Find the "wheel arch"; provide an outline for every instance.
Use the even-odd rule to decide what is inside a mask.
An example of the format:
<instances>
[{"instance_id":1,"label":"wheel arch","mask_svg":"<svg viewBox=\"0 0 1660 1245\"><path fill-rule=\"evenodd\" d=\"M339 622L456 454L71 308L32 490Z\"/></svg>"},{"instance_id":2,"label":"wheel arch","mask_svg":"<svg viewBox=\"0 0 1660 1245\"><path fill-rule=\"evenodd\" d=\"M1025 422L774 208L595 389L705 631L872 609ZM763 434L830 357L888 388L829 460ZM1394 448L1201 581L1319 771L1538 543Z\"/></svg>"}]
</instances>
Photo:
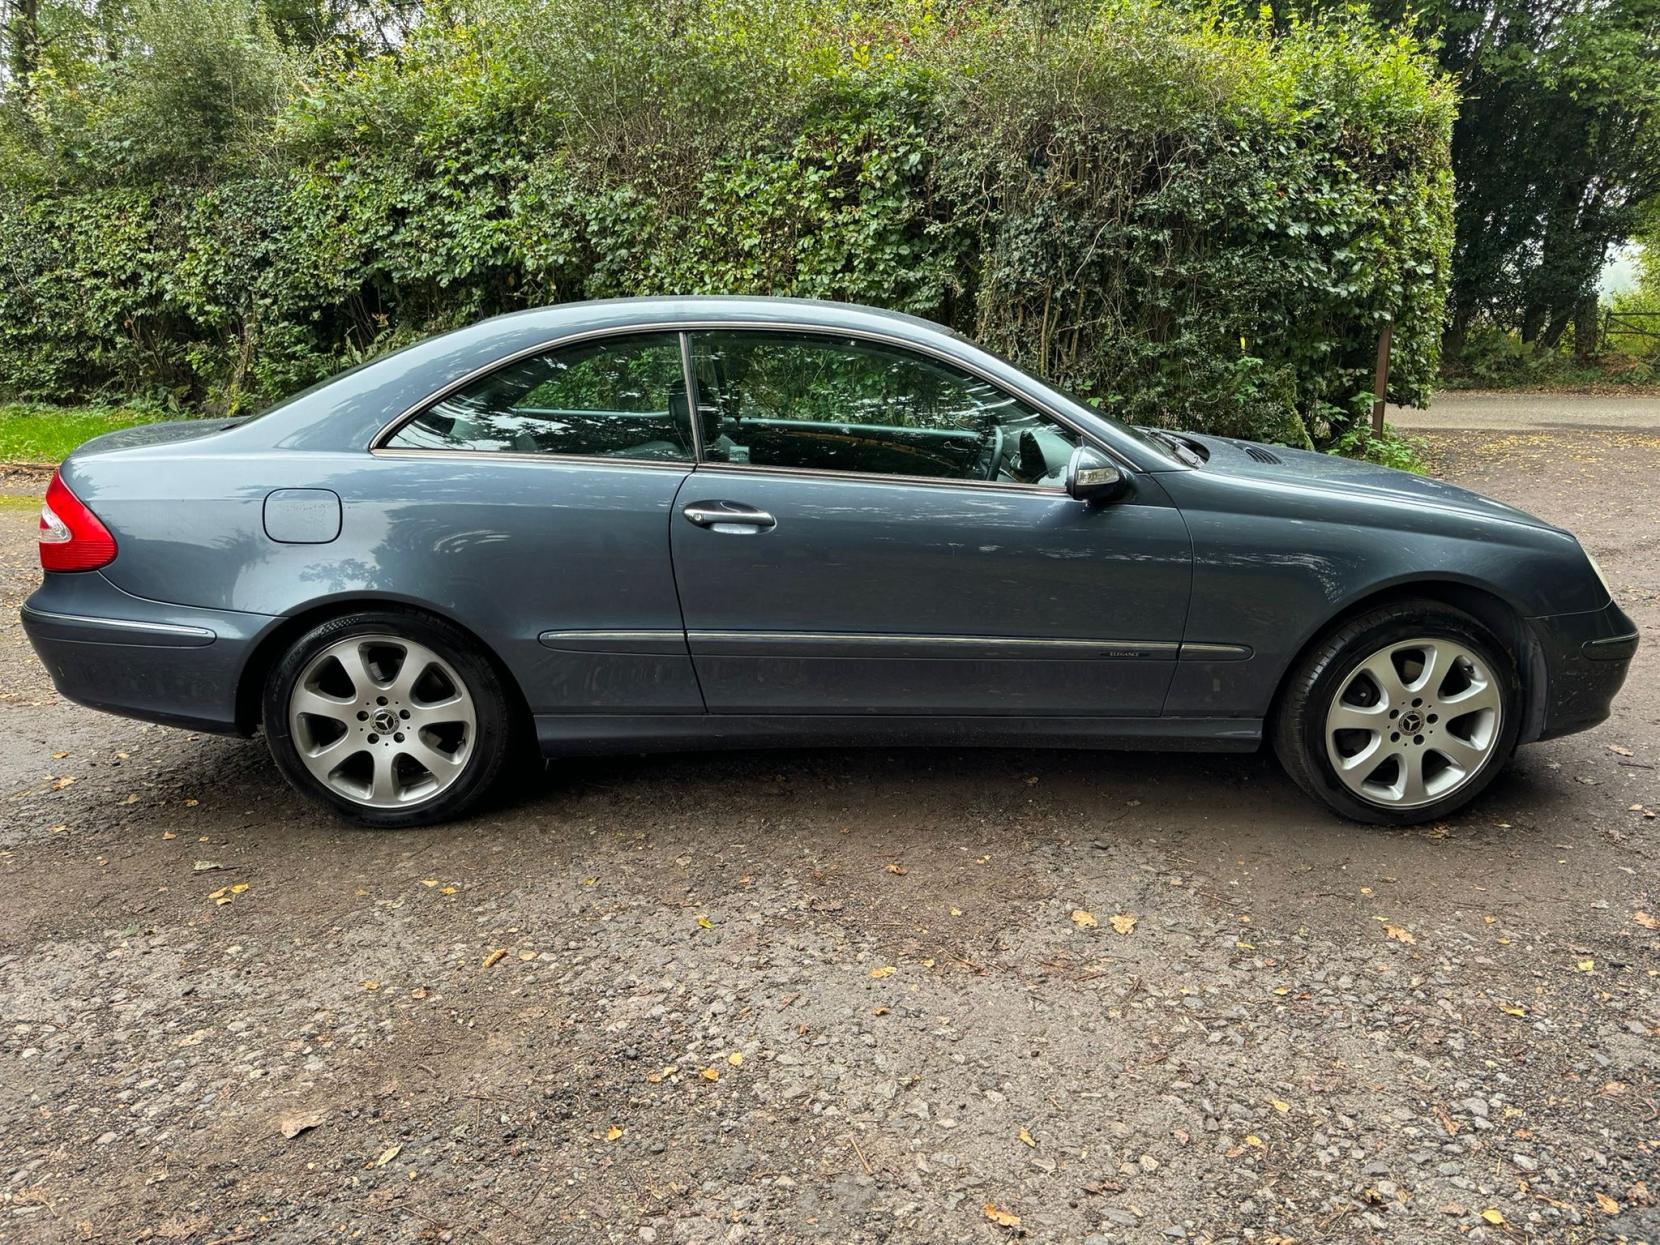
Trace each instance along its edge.
<instances>
[{"instance_id":1,"label":"wheel arch","mask_svg":"<svg viewBox=\"0 0 1660 1245\"><path fill-rule=\"evenodd\" d=\"M252 736L260 725L262 700L266 679L282 655L297 638L319 624L335 618L368 611L400 613L437 619L463 633L492 666L509 698L513 724L533 734L533 719L528 702L516 677L499 656L474 630L441 609L399 598L354 596L321 601L280 619L259 636L238 678L235 700L236 726L241 733Z\"/></svg>"},{"instance_id":2,"label":"wheel arch","mask_svg":"<svg viewBox=\"0 0 1660 1245\"><path fill-rule=\"evenodd\" d=\"M1287 687L1306 654L1332 632L1357 615L1379 607L1408 600L1428 600L1460 610L1480 623L1503 645L1515 663L1523 701L1520 742L1536 740L1543 726L1548 676L1542 648L1520 607L1489 588L1466 581L1444 578L1408 579L1377 587L1347 602L1304 636L1278 679L1266 719L1271 722L1276 718Z\"/></svg>"}]
</instances>

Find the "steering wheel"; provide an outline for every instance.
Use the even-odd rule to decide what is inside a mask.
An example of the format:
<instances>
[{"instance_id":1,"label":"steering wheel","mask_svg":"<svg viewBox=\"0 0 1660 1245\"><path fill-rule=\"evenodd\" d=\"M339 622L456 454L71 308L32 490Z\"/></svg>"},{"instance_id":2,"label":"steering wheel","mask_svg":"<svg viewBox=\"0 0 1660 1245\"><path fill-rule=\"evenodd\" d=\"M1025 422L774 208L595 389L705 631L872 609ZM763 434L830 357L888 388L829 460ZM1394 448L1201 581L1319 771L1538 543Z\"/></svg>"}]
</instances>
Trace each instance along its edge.
<instances>
[{"instance_id":1,"label":"steering wheel","mask_svg":"<svg viewBox=\"0 0 1660 1245\"><path fill-rule=\"evenodd\" d=\"M983 478L989 481L997 480L1003 457L1006 441L1005 433L1002 425L993 423L986 437L991 441L989 460L985 469Z\"/></svg>"}]
</instances>

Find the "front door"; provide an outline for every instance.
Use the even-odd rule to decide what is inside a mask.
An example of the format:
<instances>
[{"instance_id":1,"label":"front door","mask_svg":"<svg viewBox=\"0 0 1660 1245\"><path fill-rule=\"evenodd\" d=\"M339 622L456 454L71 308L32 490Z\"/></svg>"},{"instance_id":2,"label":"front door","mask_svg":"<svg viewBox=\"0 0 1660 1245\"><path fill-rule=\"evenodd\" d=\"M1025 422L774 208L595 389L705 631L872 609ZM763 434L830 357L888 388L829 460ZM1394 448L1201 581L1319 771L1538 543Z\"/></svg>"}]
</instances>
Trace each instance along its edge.
<instances>
[{"instance_id":1,"label":"front door","mask_svg":"<svg viewBox=\"0 0 1660 1245\"><path fill-rule=\"evenodd\" d=\"M1151 475L1132 478L1130 495L1113 504L1088 509L1065 494L1063 473L1079 434L993 385L951 364L883 342L822 334L732 330L692 333L704 461L681 485L671 516L671 548L689 646L706 703L716 713L1157 715L1176 660L1189 592L1191 553L1185 526Z\"/></svg>"}]
</instances>

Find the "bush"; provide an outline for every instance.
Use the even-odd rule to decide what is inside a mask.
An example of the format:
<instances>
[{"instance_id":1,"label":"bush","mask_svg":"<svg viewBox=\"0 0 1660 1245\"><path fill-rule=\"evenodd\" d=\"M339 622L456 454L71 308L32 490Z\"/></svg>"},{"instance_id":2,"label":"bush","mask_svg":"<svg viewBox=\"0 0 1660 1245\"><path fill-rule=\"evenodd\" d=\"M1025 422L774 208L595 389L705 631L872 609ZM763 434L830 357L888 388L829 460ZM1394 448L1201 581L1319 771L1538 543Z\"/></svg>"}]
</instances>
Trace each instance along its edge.
<instances>
[{"instance_id":1,"label":"bush","mask_svg":"<svg viewBox=\"0 0 1660 1245\"><path fill-rule=\"evenodd\" d=\"M241 34L237 57L174 40L168 56L205 59L212 80L254 83L225 114L202 89L129 97L141 65L75 87L40 85L25 134L14 120L0 153L0 392L62 400L109 392L157 394L234 411L276 397L369 353L491 313L555 301L643 293L775 293L876 303L945 322L1134 421L1329 445L1364 411L1378 331L1394 318L1393 399L1423 402L1435 375L1452 222L1448 143L1455 98L1416 45L1344 17L1275 34L1267 25L1134 0L1068 7L948 8L934 0L889 0L856 11L810 0L484 0L469 10L436 10L395 57L327 57L296 73L258 22L225 15L244 0L166 0L201 7ZM190 151L142 146L104 162L41 156L93 148L139 108L189 117Z\"/></svg>"}]
</instances>

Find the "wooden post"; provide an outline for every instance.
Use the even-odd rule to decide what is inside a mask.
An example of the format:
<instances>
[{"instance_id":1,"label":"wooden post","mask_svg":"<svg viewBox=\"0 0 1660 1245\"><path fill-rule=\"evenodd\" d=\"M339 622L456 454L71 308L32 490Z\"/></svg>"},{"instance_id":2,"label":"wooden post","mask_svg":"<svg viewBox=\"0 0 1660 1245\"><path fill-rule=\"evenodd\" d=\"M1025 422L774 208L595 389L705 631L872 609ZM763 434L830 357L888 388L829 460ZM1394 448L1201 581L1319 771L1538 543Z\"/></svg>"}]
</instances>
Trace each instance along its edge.
<instances>
[{"instance_id":1,"label":"wooden post","mask_svg":"<svg viewBox=\"0 0 1660 1245\"><path fill-rule=\"evenodd\" d=\"M1378 342L1374 383L1374 400L1372 412L1372 430L1374 435L1379 436L1383 434L1392 332L1392 321L1385 321Z\"/></svg>"}]
</instances>

